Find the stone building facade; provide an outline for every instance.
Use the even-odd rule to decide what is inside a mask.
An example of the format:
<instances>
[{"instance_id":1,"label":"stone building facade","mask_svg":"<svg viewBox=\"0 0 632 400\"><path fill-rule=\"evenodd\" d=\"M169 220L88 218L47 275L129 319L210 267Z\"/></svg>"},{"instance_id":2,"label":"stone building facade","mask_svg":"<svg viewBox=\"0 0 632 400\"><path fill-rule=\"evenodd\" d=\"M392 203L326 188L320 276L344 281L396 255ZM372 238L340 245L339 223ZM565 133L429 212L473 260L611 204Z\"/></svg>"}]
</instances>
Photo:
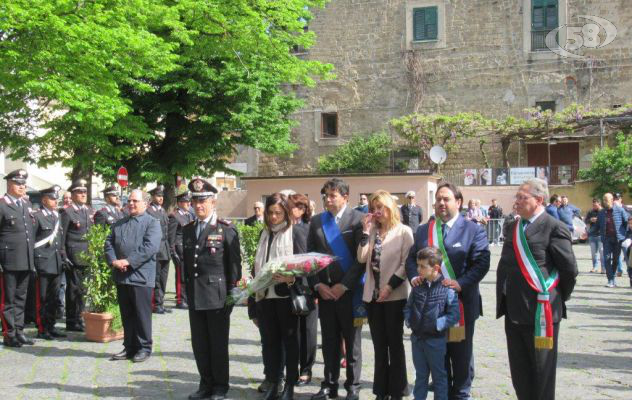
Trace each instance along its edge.
<instances>
[{"instance_id":1,"label":"stone building facade","mask_svg":"<svg viewBox=\"0 0 632 400\"><path fill-rule=\"evenodd\" d=\"M334 64L337 77L310 89L295 89L306 105L293 117L299 122L292 135L299 148L291 157L258 156L258 176L309 174L315 171L318 157L330 152L353 135L389 130L388 120L417 111L421 113L475 111L487 116L522 115L524 108L540 105L560 110L575 101L593 108L612 107L632 102L632 10L629 0L332 0L322 9L316 9L307 29L317 34L316 45L300 56ZM482 167L482 157L477 145L463 145L457 154L449 159L445 168ZM569 27L557 31L558 43L576 43L571 56L559 55L545 47L544 36L555 26ZM577 164L584 166L590 164L590 151L600 140L593 138L567 138L561 142L577 143ZM529 144L513 143L510 150L512 166L529 165ZM486 146L493 166L500 166L500 145L495 139ZM608 45L597 47L606 41L614 26L617 35ZM596 16L612 23L589 19L584 16Z\"/></svg>"}]
</instances>

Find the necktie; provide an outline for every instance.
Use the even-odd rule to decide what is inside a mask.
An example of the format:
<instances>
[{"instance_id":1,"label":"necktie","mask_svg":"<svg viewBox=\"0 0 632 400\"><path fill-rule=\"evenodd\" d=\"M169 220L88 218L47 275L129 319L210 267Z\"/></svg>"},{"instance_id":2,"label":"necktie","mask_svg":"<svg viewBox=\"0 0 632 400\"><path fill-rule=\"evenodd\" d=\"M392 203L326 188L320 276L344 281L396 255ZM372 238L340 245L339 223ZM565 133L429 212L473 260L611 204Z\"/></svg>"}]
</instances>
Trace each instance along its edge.
<instances>
[{"instance_id":1,"label":"necktie","mask_svg":"<svg viewBox=\"0 0 632 400\"><path fill-rule=\"evenodd\" d=\"M197 238L199 238L204 229L206 224L205 223L204 221L198 221L197 232Z\"/></svg>"},{"instance_id":2,"label":"necktie","mask_svg":"<svg viewBox=\"0 0 632 400\"><path fill-rule=\"evenodd\" d=\"M442 236L445 241L445 239L446 237L450 228L449 227L447 223L444 223L442 226Z\"/></svg>"}]
</instances>

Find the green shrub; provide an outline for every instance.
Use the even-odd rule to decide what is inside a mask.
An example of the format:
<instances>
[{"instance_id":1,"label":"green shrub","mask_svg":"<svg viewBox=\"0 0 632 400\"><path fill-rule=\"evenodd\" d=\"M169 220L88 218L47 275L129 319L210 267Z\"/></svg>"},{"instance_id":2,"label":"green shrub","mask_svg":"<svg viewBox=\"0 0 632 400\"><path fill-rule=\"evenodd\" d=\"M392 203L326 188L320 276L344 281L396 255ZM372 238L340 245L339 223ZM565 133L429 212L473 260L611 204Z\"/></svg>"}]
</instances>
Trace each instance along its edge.
<instances>
[{"instance_id":1,"label":"green shrub","mask_svg":"<svg viewBox=\"0 0 632 400\"><path fill-rule=\"evenodd\" d=\"M115 330L121 329L122 323L118 303L116 287L112 274L112 268L107 264L105 256L104 245L106 239L110 232L109 226L97 225L93 225L87 232L86 237L88 244L88 252L80 254L82 261L86 263L87 269L84 279L86 310L90 312L99 313L111 313L114 317L112 324L112 329Z\"/></svg>"},{"instance_id":2,"label":"green shrub","mask_svg":"<svg viewBox=\"0 0 632 400\"><path fill-rule=\"evenodd\" d=\"M349 142L338 147L330 154L322 156L318 159L318 172L322 174L345 173L370 173L385 172L389 170L389 165L390 155L392 148L392 138L387 134L382 132L369 135L370 136L354 135Z\"/></svg>"},{"instance_id":3,"label":"green shrub","mask_svg":"<svg viewBox=\"0 0 632 400\"><path fill-rule=\"evenodd\" d=\"M249 226L241 223L236 225L239 233L240 243L242 250L242 266L249 275L254 267L254 260L259 239L263 227L263 223L256 223L255 226Z\"/></svg>"}]
</instances>

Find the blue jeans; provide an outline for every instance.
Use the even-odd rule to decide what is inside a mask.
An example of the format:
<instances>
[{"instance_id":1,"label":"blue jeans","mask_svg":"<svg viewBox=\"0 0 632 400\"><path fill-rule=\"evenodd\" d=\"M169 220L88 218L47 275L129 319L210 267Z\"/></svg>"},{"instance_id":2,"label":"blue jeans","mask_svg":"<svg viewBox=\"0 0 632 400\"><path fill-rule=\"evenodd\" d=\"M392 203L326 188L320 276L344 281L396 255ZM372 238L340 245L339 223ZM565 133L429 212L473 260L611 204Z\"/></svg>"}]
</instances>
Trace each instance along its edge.
<instances>
[{"instance_id":1,"label":"blue jeans","mask_svg":"<svg viewBox=\"0 0 632 400\"><path fill-rule=\"evenodd\" d=\"M621 251L621 242L615 237L607 237L602 241L603 245L603 249L606 271L608 282L614 282L616 272Z\"/></svg>"},{"instance_id":2,"label":"blue jeans","mask_svg":"<svg viewBox=\"0 0 632 400\"><path fill-rule=\"evenodd\" d=\"M444 336L436 338L429 338L423 339L413 334L411 335L413 362L416 372L416 378L413 392L415 400L425 400L428 393L428 382L429 374L431 373L434 386L434 400L447 400L448 396L448 383L445 360L447 345L447 338Z\"/></svg>"},{"instance_id":3,"label":"blue jeans","mask_svg":"<svg viewBox=\"0 0 632 400\"><path fill-rule=\"evenodd\" d=\"M592 268L597 270L597 265L599 265L601 271L605 270L604 269L604 257L603 248L600 236L589 236L588 240L590 246L592 261Z\"/></svg>"}]
</instances>

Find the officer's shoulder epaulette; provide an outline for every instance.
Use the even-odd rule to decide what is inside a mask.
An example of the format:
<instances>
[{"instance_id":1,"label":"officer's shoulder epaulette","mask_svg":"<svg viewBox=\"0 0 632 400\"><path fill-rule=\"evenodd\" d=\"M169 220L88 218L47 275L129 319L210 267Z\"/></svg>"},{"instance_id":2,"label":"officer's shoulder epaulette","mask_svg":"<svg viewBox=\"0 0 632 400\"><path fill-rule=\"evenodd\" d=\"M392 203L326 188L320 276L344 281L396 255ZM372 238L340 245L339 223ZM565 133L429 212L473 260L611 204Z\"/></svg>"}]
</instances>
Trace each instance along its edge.
<instances>
[{"instance_id":1,"label":"officer's shoulder epaulette","mask_svg":"<svg viewBox=\"0 0 632 400\"><path fill-rule=\"evenodd\" d=\"M218 218L217 222L223 225L229 226L233 224L229 221L224 219Z\"/></svg>"}]
</instances>

